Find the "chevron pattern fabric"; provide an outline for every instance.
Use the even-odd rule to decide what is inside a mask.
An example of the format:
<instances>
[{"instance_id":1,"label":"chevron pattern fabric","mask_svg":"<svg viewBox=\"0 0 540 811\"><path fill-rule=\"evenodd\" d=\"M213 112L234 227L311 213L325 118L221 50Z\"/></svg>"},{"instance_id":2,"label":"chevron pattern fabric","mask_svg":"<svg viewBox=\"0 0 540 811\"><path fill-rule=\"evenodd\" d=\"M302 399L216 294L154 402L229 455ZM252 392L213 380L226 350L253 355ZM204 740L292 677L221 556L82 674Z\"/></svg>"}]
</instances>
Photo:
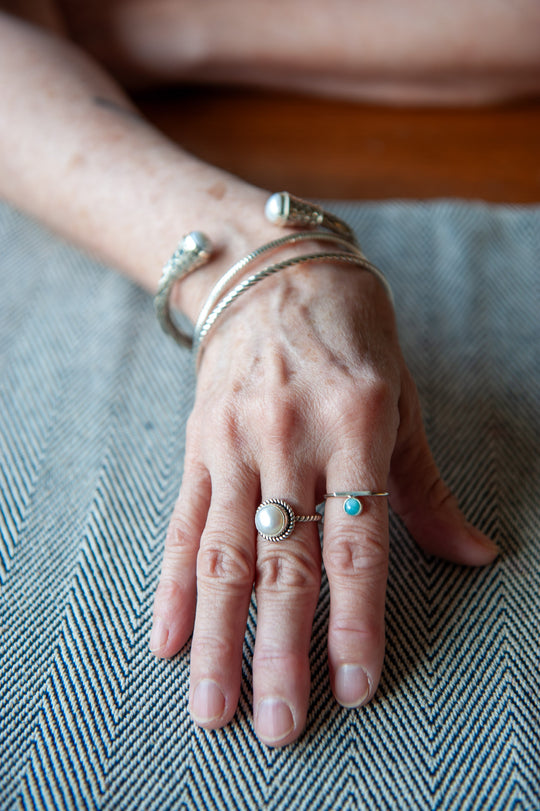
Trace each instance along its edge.
<instances>
[{"instance_id":1,"label":"chevron pattern fabric","mask_svg":"<svg viewBox=\"0 0 540 811\"><path fill-rule=\"evenodd\" d=\"M0 206L0 614L0 809L303 809L515 809L540 810L540 499L538 406L540 402L540 209L437 202L428 204L335 204L330 207L354 225L367 255L386 272L394 290L404 351L419 387L428 432L437 461L471 519L500 543L504 553L493 566L473 571L421 554L397 518L391 517L391 555L387 604L387 653L381 686L371 706L353 712L339 708L330 695L326 672L326 637L329 595L324 579L312 637L312 697L307 729L300 741L282 750L270 750L253 737L251 714L251 664L257 618L253 603L245 638L242 694L235 722L222 731L206 732L192 725L187 710L188 648L168 662L156 660L147 650L153 594L159 573L165 529L181 480L185 424L194 396L194 379L190 358L159 331L149 296L6 206Z\"/></svg>"}]
</instances>

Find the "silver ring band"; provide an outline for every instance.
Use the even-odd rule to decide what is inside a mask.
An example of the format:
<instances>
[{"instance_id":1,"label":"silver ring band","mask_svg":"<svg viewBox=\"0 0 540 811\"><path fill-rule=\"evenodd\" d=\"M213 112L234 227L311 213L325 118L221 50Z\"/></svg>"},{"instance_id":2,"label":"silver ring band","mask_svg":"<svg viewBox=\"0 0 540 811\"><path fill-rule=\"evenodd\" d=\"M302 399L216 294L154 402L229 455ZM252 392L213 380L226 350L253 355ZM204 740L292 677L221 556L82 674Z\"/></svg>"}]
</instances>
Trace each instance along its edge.
<instances>
[{"instance_id":1,"label":"silver ring band","mask_svg":"<svg viewBox=\"0 0 540 811\"><path fill-rule=\"evenodd\" d=\"M321 515L317 513L309 515L297 515L290 504L284 500L271 498L262 502L257 509L255 515L255 525L259 535L264 539L269 541L276 542L282 541L290 536L294 530L296 523L301 522L317 522L321 520Z\"/></svg>"},{"instance_id":2,"label":"silver ring band","mask_svg":"<svg viewBox=\"0 0 540 811\"><path fill-rule=\"evenodd\" d=\"M365 497L386 497L390 494L386 491L379 491L363 490L355 491L351 490L349 491L336 491L325 494L324 499L333 498L341 498L345 499L343 506L344 512L348 515L353 516L357 516L361 514L363 510L363 504L361 499Z\"/></svg>"}]
</instances>

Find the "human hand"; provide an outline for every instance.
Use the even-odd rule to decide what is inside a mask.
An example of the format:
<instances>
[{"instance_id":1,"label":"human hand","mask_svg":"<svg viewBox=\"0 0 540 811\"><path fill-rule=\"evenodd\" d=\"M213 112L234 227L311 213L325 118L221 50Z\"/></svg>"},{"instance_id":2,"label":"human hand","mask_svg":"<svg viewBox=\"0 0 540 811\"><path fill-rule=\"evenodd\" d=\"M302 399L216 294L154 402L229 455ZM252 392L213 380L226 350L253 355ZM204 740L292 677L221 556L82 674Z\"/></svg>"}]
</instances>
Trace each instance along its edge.
<instances>
[{"instance_id":1,"label":"human hand","mask_svg":"<svg viewBox=\"0 0 540 811\"><path fill-rule=\"evenodd\" d=\"M254 725L259 738L271 746L286 745L299 736L305 724L310 690L309 651L312 623L320 586L321 552L316 523L297 524L291 537L277 544L257 537L253 518L258 504L266 498L283 498L300 514L310 514L328 491L389 489L393 506L424 550L459 563L479 566L491 562L497 554L496 546L466 522L438 473L424 433L416 391L400 352L392 309L382 285L366 271L319 265L282 272L251 289L243 301L230 309L209 338L201 366L194 409L188 423L184 478L167 536L162 572L155 600L151 647L157 656L173 656L192 634L190 708L196 724L217 729L232 720L239 697L243 640L253 584L257 601L257 633L253 665ZM365 499L363 513L355 518L346 515L338 498L326 501L322 554L331 593L328 644L330 678L335 698L346 707L360 706L374 697L384 658L384 612L388 557L388 523L386 498Z\"/></svg>"}]
</instances>

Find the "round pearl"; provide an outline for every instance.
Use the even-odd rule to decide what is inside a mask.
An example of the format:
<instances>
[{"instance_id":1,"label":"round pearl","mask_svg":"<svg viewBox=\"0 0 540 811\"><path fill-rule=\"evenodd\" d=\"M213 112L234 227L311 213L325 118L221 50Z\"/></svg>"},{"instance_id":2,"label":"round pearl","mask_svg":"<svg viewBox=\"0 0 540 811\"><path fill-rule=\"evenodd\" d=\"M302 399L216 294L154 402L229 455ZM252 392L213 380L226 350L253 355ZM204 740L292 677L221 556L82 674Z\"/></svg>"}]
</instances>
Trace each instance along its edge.
<instances>
[{"instance_id":1,"label":"round pearl","mask_svg":"<svg viewBox=\"0 0 540 811\"><path fill-rule=\"evenodd\" d=\"M258 510L255 517L255 524L258 531L262 534L274 537L278 536L286 530L289 522L289 517L285 509L279 505L275 504L271 504L263 507Z\"/></svg>"},{"instance_id":2,"label":"round pearl","mask_svg":"<svg viewBox=\"0 0 540 811\"><path fill-rule=\"evenodd\" d=\"M280 193L275 193L268 198L265 207L265 214L267 219L274 224L282 224L286 216L283 195Z\"/></svg>"},{"instance_id":3,"label":"round pearl","mask_svg":"<svg viewBox=\"0 0 540 811\"><path fill-rule=\"evenodd\" d=\"M357 516L362 512L363 506L360 500L353 497L351 497L346 499L343 506L346 513L351 516Z\"/></svg>"},{"instance_id":4,"label":"round pearl","mask_svg":"<svg viewBox=\"0 0 540 811\"><path fill-rule=\"evenodd\" d=\"M183 247L185 251L206 256L210 256L213 248L211 240L203 233L199 231L191 231L184 239Z\"/></svg>"}]
</instances>

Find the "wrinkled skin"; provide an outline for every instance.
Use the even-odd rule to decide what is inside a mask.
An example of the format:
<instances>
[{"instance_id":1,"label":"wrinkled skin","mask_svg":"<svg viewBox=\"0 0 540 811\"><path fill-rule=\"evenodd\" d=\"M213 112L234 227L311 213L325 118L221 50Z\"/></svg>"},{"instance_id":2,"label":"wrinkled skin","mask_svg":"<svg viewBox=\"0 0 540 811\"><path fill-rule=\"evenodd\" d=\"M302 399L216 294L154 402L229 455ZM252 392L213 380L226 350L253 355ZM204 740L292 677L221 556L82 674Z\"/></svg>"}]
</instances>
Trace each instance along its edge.
<instances>
[{"instance_id":1,"label":"wrinkled skin","mask_svg":"<svg viewBox=\"0 0 540 811\"><path fill-rule=\"evenodd\" d=\"M9 80L0 86L0 195L117 268L154 294L162 265L182 235L196 226L210 235L218 249L217 260L179 284L177 307L193 320L220 273L248 251L275 237L274 229L262 224L263 192L190 156L147 124L103 65L133 84L191 79L281 84L355 98L436 103L486 101L538 92L538 3L453 3L374 3L317 3L173 2L55 2L51 0L4 0L0 6L39 25L28 25L0 11L0 70ZM253 677L255 731L266 744L283 745L297 738L304 727L309 697L308 648L320 580L321 550L315 524L302 524L280 545L257 540L253 520L256 505L265 497L283 497L300 513L311 513L327 490L389 488L392 505L424 550L462 564L483 565L496 558L496 547L466 523L438 474L425 439L415 389L401 357L392 312L382 286L366 272L320 265L286 271L260 283L230 309L211 333L201 366L195 407L188 426L184 479L167 538L150 648L159 656L173 656L193 633L190 708L196 722L208 728L221 727L233 718L239 692L242 644L252 585L256 585L258 625ZM388 554L387 499L372 498L359 518L347 518L338 499L327 501L322 553L332 593L328 644L331 686L343 706L356 707L374 697L384 656L384 605Z\"/></svg>"},{"instance_id":2,"label":"wrinkled skin","mask_svg":"<svg viewBox=\"0 0 540 811\"><path fill-rule=\"evenodd\" d=\"M254 721L257 735L270 746L285 745L299 736L305 724L310 690L309 651L311 630L321 579L321 548L315 523L297 525L292 536L279 544L257 539L253 515L262 498L285 498L298 513L311 513L328 490L389 488L391 504L426 551L462 564L479 565L491 562L497 554L493 544L467 523L441 480L425 439L416 391L399 349L393 311L382 285L368 272L321 265L286 271L257 285L225 313L209 338L201 363L195 406L188 424L184 478L167 537L162 574L155 601L155 627L150 646L158 656L173 656L192 634L190 708L195 721L206 728L218 728L232 720L239 696L243 637L253 585L257 601L257 633L253 667ZM388 519L386 498L364 499L364 512L355 519L344 514L341 499L327 500L322 555L331 593L328 645L330 679L337 701L347 707L360 706L374 697L384 658L384 613L388 558Z\"/></svg>"}]
</instances>

